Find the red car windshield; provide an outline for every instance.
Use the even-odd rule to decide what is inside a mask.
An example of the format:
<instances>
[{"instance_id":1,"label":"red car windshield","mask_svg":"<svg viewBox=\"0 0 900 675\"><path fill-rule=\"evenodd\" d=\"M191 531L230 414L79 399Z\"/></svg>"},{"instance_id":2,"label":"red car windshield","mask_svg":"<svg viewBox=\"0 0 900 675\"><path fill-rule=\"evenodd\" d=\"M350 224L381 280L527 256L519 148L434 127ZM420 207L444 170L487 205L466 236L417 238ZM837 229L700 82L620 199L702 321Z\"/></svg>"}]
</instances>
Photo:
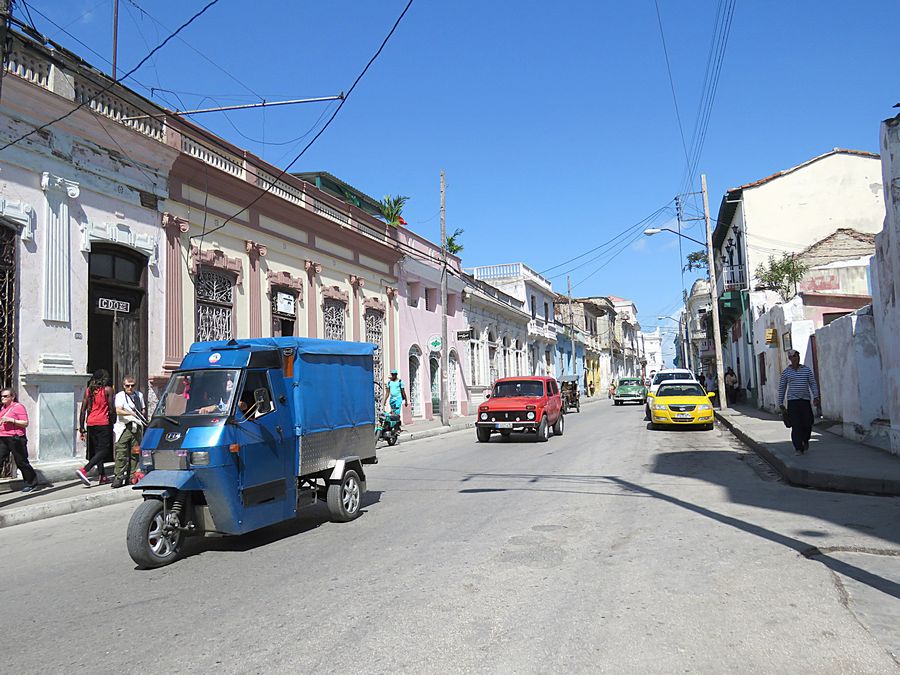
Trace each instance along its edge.
<instances>
[{"instance_id":1,"label":"red car windshield","mask_svg":"<svg viewBox=\"0 0 900 675\"><path fill-rule=\"evenodd\" d=\"M544 394L544 386L543 382L537 381L504 381L495 384L492 398L519 397L542 397Z\"/></svg>"}]
</instances>

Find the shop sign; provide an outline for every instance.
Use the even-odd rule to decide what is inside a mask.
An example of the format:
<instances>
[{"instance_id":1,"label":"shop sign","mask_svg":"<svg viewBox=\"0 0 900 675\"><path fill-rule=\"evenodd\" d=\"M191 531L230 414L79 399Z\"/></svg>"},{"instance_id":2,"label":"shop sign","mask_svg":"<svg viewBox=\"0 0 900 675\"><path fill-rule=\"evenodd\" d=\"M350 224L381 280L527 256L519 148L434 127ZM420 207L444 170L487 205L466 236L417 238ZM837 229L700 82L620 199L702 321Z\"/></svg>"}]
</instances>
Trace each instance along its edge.
<instances>
[{"instance_id":1,"label":"shop sign","mask_svg":"<svg viewBox=\"0 0 900 675\"><path fill-rule=\"evenodd\" d=\"M108 298L99 297L98 300L98 309L124 313L130 313L130 304L129 302Z\"/></svg>"},{"instance_id":2,"label":"shop sign","mask_svg":"<svg viewBox=\"0 0 900 675\"><path fill-rule=\"evenodd\" d=\"M464 331L458 331L456 334L456 339L462 341L467 340L474 339L473 330L471 329Z\"/></svg>"},{"instance_id":3,"label":"shop sign","mask_svg":"<svg viewBox=\"0 0 900 675\"><path fill-rule=\"evenodd\" d=\"M440 335L433 335L428 341L428 346L431 352L439 352L442 347L442 339Z\"/></svg>"}]
</instances>

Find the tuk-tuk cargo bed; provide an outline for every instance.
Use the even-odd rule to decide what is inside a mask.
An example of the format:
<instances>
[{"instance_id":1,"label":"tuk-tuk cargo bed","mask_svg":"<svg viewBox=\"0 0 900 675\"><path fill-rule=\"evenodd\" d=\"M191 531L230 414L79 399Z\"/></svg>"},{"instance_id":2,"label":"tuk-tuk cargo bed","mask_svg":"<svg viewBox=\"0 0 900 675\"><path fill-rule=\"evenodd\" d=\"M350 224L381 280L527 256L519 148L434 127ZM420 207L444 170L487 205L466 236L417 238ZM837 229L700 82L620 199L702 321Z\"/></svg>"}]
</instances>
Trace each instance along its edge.
<instances>
[{"instance_id":1,"label":"tuk-tuk cargo bed","mask_svg":"<svg viewBox=\"0 0 900 675\"><path fill-rule=\"evenodd\" d=\"M356 456L365 461L375 457L375 415L374 344L298 337L280 337L194 343L180 368L268 368L273 379L276 372L280 373L288 399L298 451L297 475L308 475L330 469L341 457ZM274 401L276 407L286 402Z\"/></svg>"}]
</instances>

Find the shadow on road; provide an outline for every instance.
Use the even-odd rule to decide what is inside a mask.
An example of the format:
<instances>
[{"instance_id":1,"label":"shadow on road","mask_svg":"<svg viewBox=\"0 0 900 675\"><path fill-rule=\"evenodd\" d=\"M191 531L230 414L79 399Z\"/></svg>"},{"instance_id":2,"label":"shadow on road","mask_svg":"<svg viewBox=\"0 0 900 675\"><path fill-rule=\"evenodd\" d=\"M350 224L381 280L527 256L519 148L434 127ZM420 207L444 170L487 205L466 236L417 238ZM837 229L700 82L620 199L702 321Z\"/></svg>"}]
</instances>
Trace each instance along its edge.
<instances>
[{"instance_id":1,"label":"shadow on road","mask_svg":"<svg viewBox=\"0 0 900 675\"><path fill-rule=\"evenodd\" d=\"M303 510L296 518L251 532L243 535L229 536L197 537L189 538L185 543L184 559L208 552L215 551L244 552L271 544L312 530L331 521L326 507L321 503ZM361 498L361 517L365 517L366 509L380 502L382 491L367 491Z\"/></svg>"},{"instance_id":2,"label":"shadow on road","mask_svg":"<svg viewBox=\"0 0 900 675\"><path fill-rule=\"evenodd\" d=\"M813 558L834 571L900 600L900 584L840 560L821 551L814 545L769 529L666 494L614 476L596 475L579 475L478 473L468 475L463 481L480 478L519 481L529 484L545 481L561 481L576 484L596 486L603 484L617 486L625 492L652 498L662 501L750 534L781 545L807 557ZM703 479L702 471L698 471L698 466L705 464L701 455L718 455L730 457L730 461L734 462L734 453L723 451L700 451L683 453L668 453L661 456L656 465L668 470L657 472ZM514 490L541 490L546 489L523 485L510 487L467 488L460 490L460 494L473 494ZM783 504L762 504L756 505L766 508L777 508ZM772 493L773 502L780 493L783 499L784 492ZM753 493L760 492L758 482ZM685 473L676 473L675 468ZM850 499L854 496L842 495Z\"/></svg>"}]
</instances>

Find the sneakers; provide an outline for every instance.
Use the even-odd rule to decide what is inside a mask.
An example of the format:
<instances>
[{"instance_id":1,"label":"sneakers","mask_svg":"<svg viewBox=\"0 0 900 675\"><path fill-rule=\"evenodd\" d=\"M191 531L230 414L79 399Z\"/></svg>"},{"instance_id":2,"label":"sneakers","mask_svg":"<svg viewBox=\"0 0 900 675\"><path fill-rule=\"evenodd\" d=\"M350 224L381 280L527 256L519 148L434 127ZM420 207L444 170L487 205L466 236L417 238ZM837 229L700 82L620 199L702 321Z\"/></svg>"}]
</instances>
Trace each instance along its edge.
<instances>
[{"instance_id":1,"label":"sneakers","mask_svg":"<svg viewBox=\"0 0 900 675\"><path fill-rule=\"evenodd\" d=\"M110 488L115 489L120 488L125 486L125 482L122 478L116 477L113 481Z\"/></svg>"},{"instance_id":2,"label":"sneakers","mask_svg":"<svg viewBox=\"0 0 900 675\"><path fill-rule=\"evenodd\" d=\"M131 483L132 485L136 485L141 479L143 479L145 474L142 472L138 471L133 474L131 478Z\"/></svg>"},{"instance_id":3,"label":"sneakers","mask_svg":"<svg viewBox=\"0 0 900 675\"><path fill-rule=\"evenodd\" d=\"M35 485L29 485L25 484L21 490L22 493L29 493L35 490L37 486Z\"/></svg>"},{"instance_id":4,"label":"sneakers","mask_svg":"<svg viewBox=\"0 0 900 675\"><path fill-rule=\"evenodd\" d=\"M106 474L102 474L99 478L98 483L100 485L110 484L111 480Z\"/></svg>"},{"instance_id":5,"label":"sneakers","mask_svg":"<svg viewBox=\"0 0 900 675\"><path fill-rule=\"evenodd\" d=\"M75 472L78 478L87 486L91 486L91 481L87 474L83 468L78 468Z\"/></svg>"}]
</instances>

